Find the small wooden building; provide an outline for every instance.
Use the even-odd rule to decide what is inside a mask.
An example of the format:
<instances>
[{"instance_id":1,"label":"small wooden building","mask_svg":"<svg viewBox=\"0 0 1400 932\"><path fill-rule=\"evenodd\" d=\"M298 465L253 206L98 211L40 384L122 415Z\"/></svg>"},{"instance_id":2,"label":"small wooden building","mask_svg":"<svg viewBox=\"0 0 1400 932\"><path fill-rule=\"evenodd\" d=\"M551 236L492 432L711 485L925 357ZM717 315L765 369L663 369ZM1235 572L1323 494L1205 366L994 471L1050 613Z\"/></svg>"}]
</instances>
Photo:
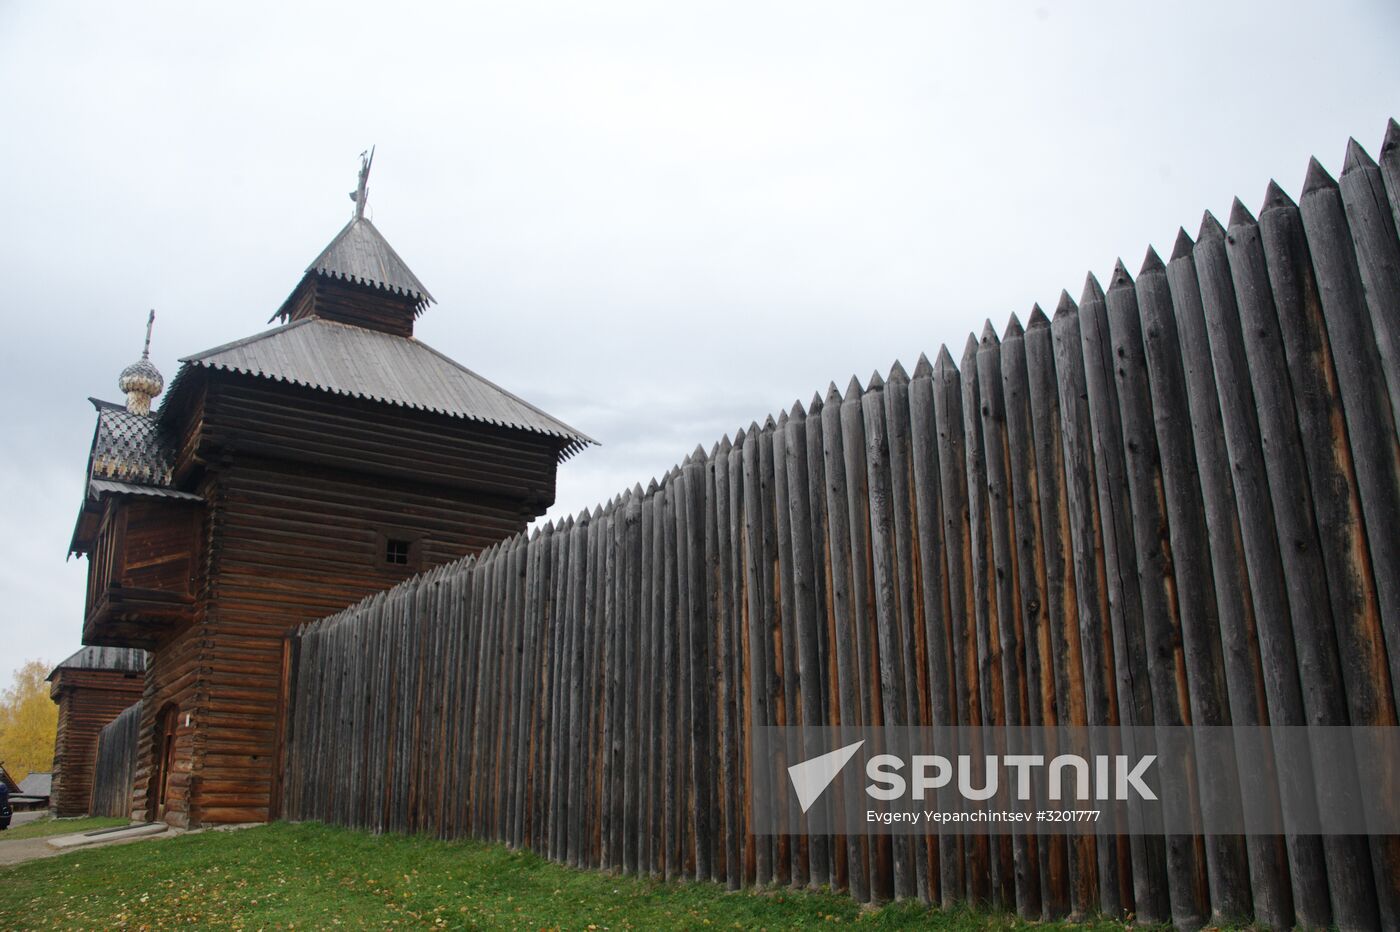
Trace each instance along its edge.
<instances>
[{"instance_id":1,"label":"small wooden building","mask_svg":"<svg viewBox=\"0 0 1400 932\"><path fill-rule=\"evenodd\" d=\"M50 807L58 817L85 815L90 811L94 768L99 731L131 704L140 700L144 687L145 653L138 649L90 646L81 649L55 667L48 677L51 698L59 706Z\"/></svg>"},{"instance_id":2,"label":"small wooden building","mask_svg":"<svg viewBox=\"0 0 1400 932\"><path fill-rule=\"evenodd\" d=\"M14 812L37 811L50 808L53 774L49 771L32 771L19 782L17 793L11 795L9 802Z\"/></svg>"},{"instance_id":3,"label":"small wooden building","mask_svg":"<svg viewBox=\"0 0 1400 932\"><path fill-rule=\"evenodd\" d=\"M286 678L285 633L435 565L464 557L523 529L554 502L556 466L592 440L414 338L414 321L434 299L364 214L364 169L355 216L313 260L274 317L280 325L254 336L185 357L160 410L150 409L164 382L145 356L121 376L126 405L99 402L86 492L72 547L91 561L83 643L148 650L132 815L183 825L266 820L277 815L280 736Z\"/></svg>"}]
</instances>

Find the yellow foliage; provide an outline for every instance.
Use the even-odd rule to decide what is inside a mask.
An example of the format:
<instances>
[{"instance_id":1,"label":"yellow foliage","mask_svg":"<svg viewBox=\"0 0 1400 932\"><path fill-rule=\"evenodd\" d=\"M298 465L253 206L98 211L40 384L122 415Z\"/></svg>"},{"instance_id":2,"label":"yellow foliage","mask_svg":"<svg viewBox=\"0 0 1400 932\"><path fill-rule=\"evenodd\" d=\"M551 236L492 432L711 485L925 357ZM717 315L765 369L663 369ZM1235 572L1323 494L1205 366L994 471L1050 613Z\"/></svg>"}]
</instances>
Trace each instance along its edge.
<instances>
[{"instance_id":1,"label":"yellow foliage","mask_svg":"<svg viewBox=\"0 0 1400 932\"><path fill-rule=\"evenodd\" d=\"M31 660L16 671L13 683L0 700L0 762L17 783L31 772L46 772L52 768L58 716L58 706L51 700L46 679L51 665L41 660Z\"/></svg>"}]
</instances>

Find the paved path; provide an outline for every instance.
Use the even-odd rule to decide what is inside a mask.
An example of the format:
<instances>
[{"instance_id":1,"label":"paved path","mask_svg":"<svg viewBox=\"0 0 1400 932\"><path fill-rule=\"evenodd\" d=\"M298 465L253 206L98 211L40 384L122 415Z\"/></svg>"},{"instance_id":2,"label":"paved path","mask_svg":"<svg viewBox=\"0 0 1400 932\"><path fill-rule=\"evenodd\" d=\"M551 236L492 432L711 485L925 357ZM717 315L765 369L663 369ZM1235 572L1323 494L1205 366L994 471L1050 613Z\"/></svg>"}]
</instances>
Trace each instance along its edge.
<instances>
[{"instance_id":1,"label":"paved path","mask_svg":"<svg viewBox=\"0 0 1400 932\"><path fill-rule=\"evenodd\" d=\"M7 866L41 858L56 856L65 852L53 848L47 845L45 838L34 838L14 841L0 841L0 866Z\"/></svg>"},{"instance_id":2,"label":"paved path","mask_svg":"<svg viewBox=\"0 0 1400 932\"><path fill-rule=\"evenodd\" d=\"M77 848L59 849L47 844L51 839L62 836L53 836L7 841L0 834L0 867L14 865L30 861L93 848L132 843L145 840L173 837L187 833L181 830L172 828L160 834L113 840L108 842L98 842Z\"/></svg>"},{"instance_id":3,"label":"paved path","mask_svg":"<svg viewBox=\"0 0 1400 932\"><path fill-rule=\"evenodd\" d=\"M17 841L7 841L4 833L0 832L0 865L9 865L41 857L45 857L61 853L46 846L44 838L24 839ZM47 809L14 813L10 828L15 828L48 816Z\"/></svg>"},{"instance_id":4,"label":"paved path","mask_svg":"<svg viewBox=\"0 0 1400 932\"><path fill-rule=\"evenodd\" d=\"M5 842L0 834L0 867L15 865L32 860L103 847L165 839L208 831L235 831L256 826L262 823L235 823L204 828L186 829L171 828L159 834L131 837L89 844L77 848L57 849L48 844L49 840L58 836L53 836Z\"/></svg>"}]
</instances>

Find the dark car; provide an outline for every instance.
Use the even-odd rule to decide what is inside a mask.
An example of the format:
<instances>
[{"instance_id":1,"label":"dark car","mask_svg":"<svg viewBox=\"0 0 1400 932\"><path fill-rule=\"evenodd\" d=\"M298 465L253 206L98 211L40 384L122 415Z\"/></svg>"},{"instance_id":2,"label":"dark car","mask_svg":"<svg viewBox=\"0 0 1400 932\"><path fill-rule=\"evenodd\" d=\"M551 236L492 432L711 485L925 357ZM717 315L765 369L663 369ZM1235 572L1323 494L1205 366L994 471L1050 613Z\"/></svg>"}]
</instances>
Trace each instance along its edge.
<instances>
[{"instance_id":1,"label":"dark car","mask_svg":"<svg viewBox=\"0 0 1400 932\"><path fill-rule=\"evenodd\" d=\"M9 787L0 779L0 831L7 829L10 825L12 817L12 811L9 801Z\"/></svg>"}]
</instances>

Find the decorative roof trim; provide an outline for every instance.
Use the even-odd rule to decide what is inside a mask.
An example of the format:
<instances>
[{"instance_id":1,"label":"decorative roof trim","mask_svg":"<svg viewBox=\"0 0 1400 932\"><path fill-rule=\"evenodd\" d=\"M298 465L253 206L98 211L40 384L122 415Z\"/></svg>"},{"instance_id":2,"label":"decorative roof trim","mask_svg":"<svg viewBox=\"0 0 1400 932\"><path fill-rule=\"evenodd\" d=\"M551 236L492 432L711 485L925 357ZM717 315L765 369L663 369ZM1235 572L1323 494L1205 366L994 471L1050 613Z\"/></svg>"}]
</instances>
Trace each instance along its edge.
<instances>
[{"instance_id":1,"label":"decorative roof trim","mask_svg":"<svg viewBox=\"0 0 1400 932\"><path fill-rule=\"evenodd\" d=\"M105 495L133 495L164 498L200 502L204 501L203 497L197 494L166 487L143 485L104 479L94 478L89 481L89 497L94 500L99 500Z\"/></svg>"}]
</instances>

